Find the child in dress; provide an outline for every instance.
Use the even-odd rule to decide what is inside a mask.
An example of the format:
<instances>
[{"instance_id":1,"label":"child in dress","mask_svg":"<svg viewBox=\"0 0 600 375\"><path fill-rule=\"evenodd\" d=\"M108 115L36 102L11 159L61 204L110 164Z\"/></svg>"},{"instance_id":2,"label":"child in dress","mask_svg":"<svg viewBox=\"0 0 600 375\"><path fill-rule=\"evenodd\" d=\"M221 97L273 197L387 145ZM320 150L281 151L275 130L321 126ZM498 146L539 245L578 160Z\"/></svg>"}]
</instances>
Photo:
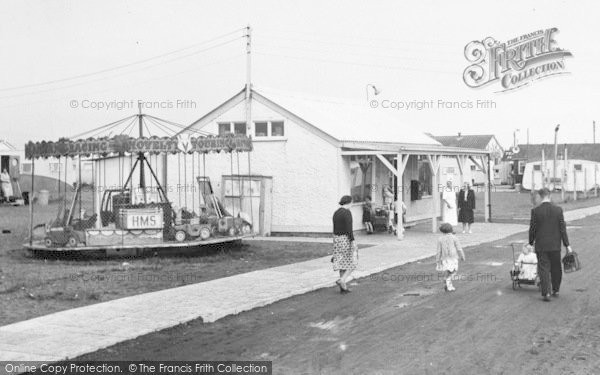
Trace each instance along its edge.
<instances>
[{"instance_id":1,"label":"child in dress","mask_svg":"<svg viewBox=\"0 0 600 375\"><path fill-rule=\"evenodd\" d=\"M452 280L458 269L458 263L460 258L463 262L465 259L465 255L458 239L454 234L452 225L444 222L440 227L440 231L444 234L438 238L437 244L436 267L436 271L446 271L444 283L446 291L454 291L455 289L452 284Z\"/></svg>"},{"instance_id":2,"label":"child in dress","mask_svg":"<svg viewBox=\"0 0 600 375\"><path fill-rule=\"evenodd\" d=\"M517 259L514 266L515 267L515 271L519 273L519 278L526 280L535 280L537 273L537 258L536 254L531 251L531 247L527 244L524 244L522 248L522 252Z\"/></svg>"}]
</instances>

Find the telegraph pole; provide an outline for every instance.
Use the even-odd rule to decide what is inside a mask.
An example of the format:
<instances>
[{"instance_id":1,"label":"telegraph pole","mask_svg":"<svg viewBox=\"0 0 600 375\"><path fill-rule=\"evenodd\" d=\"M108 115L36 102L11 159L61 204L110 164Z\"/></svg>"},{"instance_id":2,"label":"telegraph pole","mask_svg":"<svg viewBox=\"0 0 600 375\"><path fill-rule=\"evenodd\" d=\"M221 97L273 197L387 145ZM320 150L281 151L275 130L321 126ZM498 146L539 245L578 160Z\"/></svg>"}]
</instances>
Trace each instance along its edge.
<instances>
[{"instance_id":1,"label":"telegraph pole","mask_svg":"<svg viewBox=\"0 0 600 375\"><path fill-rule=\"evenodd\" d=\"M251 70L251 28L249 24L246 28L247 33L246 36L247 40L246 49L246 76L245 99L246 125L247 129L247 133L250 134L251 126Z\"/></svg>"},{"instance_id":2,"label":"telegraph pole","mask_svg":"<svg viewBox=\"0 0 600 375\"><path fill-rule=\"evenodd\" d=\"M595 119L593 122L593 142L595 145L596 141L596 128Z\"/></svg>"}]
</instances>

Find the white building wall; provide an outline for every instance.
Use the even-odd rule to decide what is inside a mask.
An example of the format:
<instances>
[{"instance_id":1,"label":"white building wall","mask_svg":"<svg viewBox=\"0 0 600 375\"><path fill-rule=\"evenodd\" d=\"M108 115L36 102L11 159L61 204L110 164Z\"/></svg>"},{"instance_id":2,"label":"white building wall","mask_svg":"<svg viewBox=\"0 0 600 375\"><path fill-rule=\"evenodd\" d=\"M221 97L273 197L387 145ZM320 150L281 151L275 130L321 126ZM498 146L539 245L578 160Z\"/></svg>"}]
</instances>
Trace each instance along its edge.
<instances>
[{"instance_id":1,"label":"white building wall","mask_svg":"<svg viewBox=\"0 0 600 375\"><path fill-rule=\"evenodd\" d=\"M561 179L566 191L573 191L574 187L579 191L590 190L600 183L600 163L586 160L574 160L567 160L566 168L563 160L557 160L557 176ZM553 160L549 160L544 163L540 161L527 163L524 170L522 187L527 190L534 189L538 189L542 188L542 170L548 182L553 176L554 171L553 164ZM581 170L575 171L575 165L581 165ZM539 166L539 170L534 170L534 166Z\"/></svg>"},{"instance_id":2,"label":"white building wall","mask_svg":"<svg viewBox=\"0 0 600 375\"><path fill-rule=\"evenodd\" d=\"M338 207L337 203L341 195L350 193L350 185L349 168L346 161L340 156L338 148L300 125L255 101L252 108L252 117L254 122L267 121L284 121L285 136L271 139L252 136L254 150L250 153L251 163L251 174L269 176L273 177L273 187L272 232L330 232L332 227L331 216ZM232 175L230 154L221 154L207 154L206 159L206 175L210 177L217 196L222 199L222 175ZM218 134L218 122L243 122L245 118L245 104L241 103L202 128L203 131ZM240 175L248 174L247 153L240 153ZM169 177L170 184L176 184L176 177L170 168ZM237 174L237 157L233 153L234 161L233 174ZM360 227L360 216L354 215L355 227ZM177 156L170 156L169 165L173 165L171 160ZM254 135L253 127L248 134Z\"/></svg>"}]
</instances>

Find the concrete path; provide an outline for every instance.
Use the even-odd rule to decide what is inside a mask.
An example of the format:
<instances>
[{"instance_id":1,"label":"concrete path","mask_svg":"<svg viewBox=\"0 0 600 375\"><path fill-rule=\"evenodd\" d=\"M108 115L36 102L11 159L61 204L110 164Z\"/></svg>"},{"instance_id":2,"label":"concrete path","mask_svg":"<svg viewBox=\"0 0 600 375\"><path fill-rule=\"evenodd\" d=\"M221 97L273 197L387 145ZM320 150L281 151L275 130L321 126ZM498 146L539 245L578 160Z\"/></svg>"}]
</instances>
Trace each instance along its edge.
<instances>
[{"instance_id":1,"label":"concrete path","mask_svg":"<svg viewBox=\"0 0 600 375\"><path fill-rule=\"evenodd\" d=\"M238 313L321 288L333 286L337 278L331 267L330 257L323 257L314 260L237 275L196 284L128 297L60 312L0 327L0 361L57 361L72 358L134 338L199 318L206 322L213 322L225 316ZM358 236L360 243L378 243L360 251L359 269L353 275L359 278L407 263L430 257L435 254L435 234L407 231L405 240L399 241L391 236ZM500 239L527 230L527 226L515 224L477 224L472 235L459 235L464 247L472 246ZM567 220L572 220L600 212L600 207L567 212Z\"/></svg>"}]
</instances>

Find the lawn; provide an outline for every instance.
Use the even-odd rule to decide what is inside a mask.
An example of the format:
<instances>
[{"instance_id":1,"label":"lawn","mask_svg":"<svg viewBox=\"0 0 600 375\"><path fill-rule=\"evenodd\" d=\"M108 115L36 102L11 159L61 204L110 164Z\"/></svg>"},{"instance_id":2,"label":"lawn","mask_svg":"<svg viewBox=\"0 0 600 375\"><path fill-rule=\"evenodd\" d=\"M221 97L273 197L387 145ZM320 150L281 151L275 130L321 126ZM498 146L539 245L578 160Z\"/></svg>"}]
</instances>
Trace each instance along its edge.
<instances>
[{"instance_id":1,"label":"lawn","mask_svg":"<svg viewBox=\"0 0 600 375\"><path fill-rule=\"evenodd\" d=\"M173 254L155 253L145 257L101 259L87 257L43 259L31 256L21 245L28 234L29 207L0 207L0 229L6 233L0 234L0 303L2 310L0 317L0 326L58 311L143 293L221 278L233 275L317 258L328 255L331 251L331 245L324 243L310 243L271 241L246 241L241 245L209 247ZM57 208L56 203L45 207L35 206L36 223L45 222L53 218Z\"/></svg>"},{"instance_id":2,"label":"lawn","mask_svg":"<svg viewBox=\"0 0 600 375\"><path fill-rule=\"evenodd\" d=\"M495 222L520 222L524 220L529 220L530 212L533 205L531 196L529 192L499 191L494 191L491 196L492 210L492 220ZM569 196L570 199L565 203L561 201L560 193L555 193L552 197L553 202L561 206L565 211L570 210L598 205L600 205L600 197L590 197L586 199L580 197L575 201ZM484 216L484 196L482 191L476 193L476 208L475 213L477 221L482 221Z\"/></svg>"}]
</instances>

